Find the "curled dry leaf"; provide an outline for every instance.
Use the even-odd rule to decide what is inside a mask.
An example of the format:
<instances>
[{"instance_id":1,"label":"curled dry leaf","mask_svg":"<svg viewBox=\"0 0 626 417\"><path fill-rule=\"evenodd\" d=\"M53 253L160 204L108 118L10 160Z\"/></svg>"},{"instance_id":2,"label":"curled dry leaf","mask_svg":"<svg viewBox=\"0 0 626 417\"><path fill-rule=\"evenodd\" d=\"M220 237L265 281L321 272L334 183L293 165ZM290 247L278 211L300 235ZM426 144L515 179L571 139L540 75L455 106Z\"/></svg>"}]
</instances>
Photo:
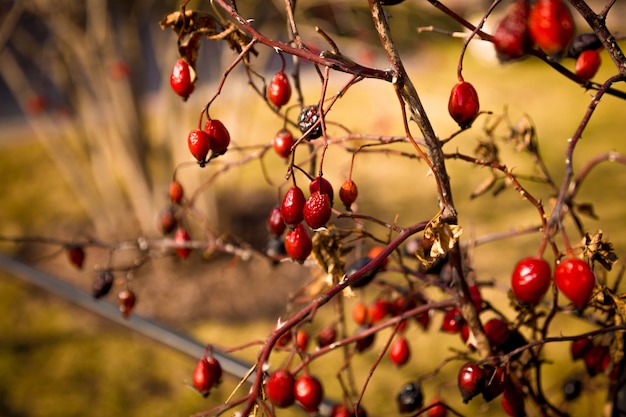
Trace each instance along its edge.
<instances>
[{"instance_id":1,"label":"curled dry leaf","mask_svg":"<svg viewBox=\"0 0 626 417\"><path fill-rule=\"evenodd\" d=\"M587 258L592 260L592 262L599 262L605 269L609 271L612 269L612 265L617 261L618 257L615 253L612 243L603 239L603 230L599 230L593 235L586 233L582 243L584 247L583 251L583 255Z\"/></svg>"},{"instance_id":2,"label":"curled dry leaf","mask_svg":"<svg viewBox=\"0 0 626 417\"><path fill-rule=\"evenodd\" d=\"M419 261L427 268L434 264L437 260L442 259L446 256L449 250L453 248L463 231L460 225L446 223L441 220L441 211L430 221L424 230L423 235L425 240L432 242L432 246L430 246L430 251L427 253L421 248L416 251L416 255Z\"/></svg>"}]
</instances>

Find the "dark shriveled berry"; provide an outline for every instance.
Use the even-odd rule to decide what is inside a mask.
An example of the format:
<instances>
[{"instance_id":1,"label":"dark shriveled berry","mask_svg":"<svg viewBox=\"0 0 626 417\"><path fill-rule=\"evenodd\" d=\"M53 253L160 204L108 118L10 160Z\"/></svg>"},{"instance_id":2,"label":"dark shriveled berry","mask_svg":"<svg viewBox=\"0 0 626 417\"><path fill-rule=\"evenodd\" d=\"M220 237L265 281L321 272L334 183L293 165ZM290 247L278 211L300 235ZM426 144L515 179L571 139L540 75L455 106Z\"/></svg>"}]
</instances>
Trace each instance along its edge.
<instances>
[{"instance_id":1,"label":"dark shriveled berry","mask_svg":"<svg viewBox=\"0 0 626 417\"><path fill-rule=\"evenodd\" d=\"M587 50L597 50L603 47L602 43L594 32L590 33L582 33L575 36L570 45L568 49L567 56L573 58L577 58L583 52Z\"/></svg>"},{"instance_id":2,"label":"dark shriveled berry","mask_svg":"<svg viewBox=\"0 0 626 417\"><path fill-rule=\"evenodd\" d=\"M398 409L400 413L410 413L415 411L419 409L423 406L423 401L424 399L420 384L411 382L404 385L400 390L396 398Z\"/></svg>"},{"instance_id":3,"label":"dark shriveled berry","mask_svg":"<svg viewBox=\"0 0 626 417\"><path fill-rule=\"evenodd\" d=\"M346 269L346 278L348 278L371 262L371 258L367 257L361 257L352 262ZM350 285L352 288L356 288L363 287L370 283L373 279L376 273L376 270L371 270L373 271L368 272L361 277Z\"/></svg>"},{"instance_id":4,"label":"dark shriveled berry","mask_svg":"<svg viewBox=\"0 0 626 417\"><path fill-rule=\"evenodd\" d=\"M106 270L99 273L95 276L92 285L92 296L97 299L106 296L110 291L112 287L114 281L114 277L111 271Z\"/></svg>"},{"instance_id":5,"label":"dark shriveled berry","mask_svg":"<svg viewBox=\"0 0 626 417\"><path fill-rule=\"evenodd\" d=\"M322 130L320 121L319 109L317 105L311 105L303 108L298 118L298 126L303 135L307 133L306 138L308 140L316 139L322 136ZM313 129L309 131L314 125L316 126Z\"/></svg>"}]
</instances>

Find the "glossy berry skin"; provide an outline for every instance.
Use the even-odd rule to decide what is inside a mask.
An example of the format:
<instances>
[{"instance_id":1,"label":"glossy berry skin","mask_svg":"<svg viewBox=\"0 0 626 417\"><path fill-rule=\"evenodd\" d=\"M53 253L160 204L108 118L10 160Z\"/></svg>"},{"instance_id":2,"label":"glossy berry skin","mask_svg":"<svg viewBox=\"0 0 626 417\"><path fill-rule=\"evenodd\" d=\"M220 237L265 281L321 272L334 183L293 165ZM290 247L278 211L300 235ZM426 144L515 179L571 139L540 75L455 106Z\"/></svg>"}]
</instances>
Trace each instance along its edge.
<instances>
[{"instance_id":1,"label":"glossy berry skin","mask_svg":"<svg viewBox=\"0 0 626 417\"><path fill-rule=\"evenodd\" d=\"M312 241L310 236L304 225L300 222L293 230L289 230L286 235L284 244L288 256L299 262L303 262L310 254L312 250Z\"/></svg>"},{"instance_id":2,"label":"glossy berry skin","mask_svg":"<svg viewBox=\"0 0 626 417\"><path fill-rule=\"evenodd\" d=\"M339 191L340 199L345 206L346 210L350 211L351 204L355 202L358 196L358 188L355 182L351 180L346 180L342 185Z\"/></svg>"},{"instance_id":3,"label":"glossy berry skin","mask_svg":"<svg viewBox=\"0 0 626 417\"><path fill-rule=\"evenodd\" d=\"M83 247L79 245L68 245L66 248L66 252L70 263L78 269L82 269L85 257L85 253Z\"/></svg>"},{"instance_id":4,"label":"glossy berry skin","mask_svg":"<svg viewBox=\"0 0 626 417\"><path fill-rule=\"evenodd\" d=\"M194 79L192 79L192 71L190 68L188 63L183 59L177 59L170 76L170 85L174 92L185 100L187 99L194 89Z\"/></svg>"},{"instance_id":5,"label":"glossy berry skin","mask_svg":"<svg viewBox=\"0 0 626 417\"><path fill-rule=\"evenodd\" d=\"M549 263L543 259L532 257L521 259L516 265L511 276L511 285L513 293L518 300L524 303L532 304L536 304L543 298L550 287L551 281L551 269Z\"/></svg>"},{"instance_id":6,"label":"glossy berry skin","mask_svg":"<svg viewBox=\"0 0 626 417\"><path fill-rule=\"evenodd\" d=\"M324 393L322 384L320 382L316 377L306 374L297 378L295 382L294 391L296 401L298 401L307 412L316 412L322 401Z\"/></svg>"},{"instance_id":7,"label":"glossy berry skin","mask_svg":"<svg viewBox=\"0 0 626 417\"><path fill-rule=\"evenodd\" d=\"M220 385L223 372L221 365L213 356L208 356L206 360L208 364L211 378L215 386Z\"/></svg>"},{"instance_id":8,"label":"glossy berry skin","mask_svg":"<svg viewBox=\"0 0 626 417\"><path fill-rule=\"evenodd\" d=\"M200 166L203 167L206 165L206 158L209 151L211 147L211 140L208 134L202 130L196 129L190 132L188 136L188 147L191 153L197 161Z\"/></svg>"},{"instance_id":9,"label":"glossy berry skin","mask_svg":"<svg viewBox=\"0 0 626 417\"><path fill-rule=\"evenodd\" d=\"M303 217L305 222L313 229L317 229L326 225L326 223L331 219L332 211L329 196L316 190L306 201L303 210Z\"/></svg>"},{"instance_id":10,"label":"glossy berry skin","mask_svg":"<svg viewBox=\"0 0 626 417\"><path fill-rule=\"evenodd\" d=\"M577 307L583 307L589 300L592 294L595 284L595 277L588 264L583 260L575 258L569 258L561 261L556 267L554 274L554 279L558 289Z\"/></svg>"},{"instance_id":11,"label":"glossy berry skin","mask_svg":"<svg viewBox=\"0 0 626 417\"><path fill-rule=\"evenodd\" d=\"M563 0L537 0L529 12L528 22L530 35L535 44L541 48L547 55L559 54L566 49L574 37L575 27L573 18L569 9Z\"/></svg>"},{"instance_id":12,"label":"glossy berry skin","mask_svg":"<svg viewBox=\"0 0 626 417\"><path fill-rule=\"evenodd\" d=\"M92 296L97 299L101 298L107 295L110 291L114 282L114 277L111 271L106 270L97 274L94 278L92 285Z\"/></svg>"},{"instance_id":13,"label":"glossy berry skin","mask_svg":"<svg viewBox=\"0 0 626 417\"><path fill-rule=\"evenodd\" d=\"M134 292L129 289L125 289L118 294L118 299L119 309L121 314L123 318L129 318L134 307L136 303L136 296Z\"/></svg>"},{"instance_id":14,"label":"glossy berry skin","mask_svg":"<svg viewBox=\"0 0 626 417\"><path fill-rule=\"evenodd\" d=\"M524 408L524 399L522 391L518 390L513 387L507 387L504 392L502 396L501 402L503 410L511 417L525 417L526 415Z\"/></svg>"},{"instance_id":15,"label":"glossy berry skin","mask_svg":"<svg viewBox=\"0 0 626 417\"><path fill-rule=\"evenodd\" d=\"M323 177L317 175L309 184L309 192L312 194L317 191L327 195L330 201L331 207L333 206L334 194L334 190L331 183Z\"/></svg>"},{"instance_id":16,"label":"glossy berry skin","mask_svg":"<svg viewBox=\"0 0 626 417\"><path fill-rule=\"evenodd\" d=\"M280 408L285 408L295 404L295 395L294 391L295 383L295 378L287 369L279 369L270 375L267 380L265 389L267 397L271 403Z\"/></svg>"},{"instance_id":17,"label":"glossy berry skin","mask_svg":"<svg viewBox=\"0 0 626 417\"><path fill-rule=\"evenodd\" d=\"M272 141L272 145L275 152L280 156L285 159L291 155L292 151L291 149L295 142L292 133L288 129L284 128L279 130L275 136Z\"/></svg>"},{"instance_id":18,"label":"glossy berry skin","mask_svg":"<svg viewBox=\"0 0 626 417\"><path fill-rule=\"evenodd\" d=\"M204 130L210 138L210 150L216 155L220 155L225 153L230 143L230 135L228 130L220 120L214 119L210 119L205 123Z\"/></svg>"},{"instance_id":19,"label":"glossy berry skin","mask_svg":"<svg viewBox=\"0 0 626 417\"><path fill-rule=\"evenodd\" d=\"M511 335L511 331L508 327L507 323L503 320L498 318L493 318L486 322L484 326L484 330L487 337L490 343L493 347L498 348L506 343L509 339Z\"/></svg>"},{"instance_id":20,"label":"glossy berry skin","mask_svg":"<svg viewBox=\"0 0 626 417\"><path fill-rule=\"evenodd\" d=\"M591 350L594 345L590 338L584 338L573 341L570 347L570 351L572 360L578 360L584 358L585 354Z\"/></svg>"},{"instance_id":21,"label":"glossy berry skin","mask_svg":"<svg viewBox=\"0 0 626 417\"><path fill-rule=\"evenodd\" d=\"M302 108L301 112L298 118L298 122L297 123L300 130L303 135L307 133L306 138L307 140L311 140L316 139L322 136L322 131L321 124L317 124L320 118L319 115L319 110L317 105L310 105ZM314 124L316 126L313 128ZM312 130L308 130L312 128Z\"/></svg>"},{"instance_id":22,"label":"glossy berry skin","mask_svg":"<svg viewBox=\"0 0 626 417\"><path fill-rule=\"evenodd\" d=\"M397 366L401 366L406 364L410 360L411 352L410 347L405 337L401 336L394 341L390 347L389 356L392 362Z\"/></svg>"},{"instance_id":23,"label":"glossy berry skin","mask_svg":"<svg viewBox=\"0 0 626 417\"><path fill-rule=\"evenodd\" d=\"M173 203L178 204L181 202L184 195L184 190L180 182L174 180L170 183L169 187L168 192L170 199Z\"/></svg>"},{"instance_id":24,"label":"glossy berry skin","mask_svg":"<svg viewBox=\"0 0 626 417\"><path fill-rule=\"evenodd\" d=\"M581 53L578 57L575 64L575 71L578 76L584 80L588 81L595 76L601 64L601 59L599 53L595 50L586 50Z\"/></svg>"},{"instance_id":25,"label":"glossy berry skin","mask_svg":"<svg viewBox=\"0 0 626 417\"><path fill-rule=\"evenodd\" d=\"M202 396L207 397L210 391L214 384L213 375L212 375L209 363L206 357L202 357L197 363L194 369L192 378L194 386Z\"/></svg>"},{"instance_id":26,"label":"glossy berry skin","mask_svg":"<svg viewBox=\"0 0 626 417\"><path fill-rule=\"evenodd\" d=\"M303 191L298 187L294 185L288 189L283 199L280 209L283 220L286 225L293 227L302 222L304 218L303 212L306 201Z\"/></svg>"},{"instance_id":27,"label":"glossy berry skin","mask_svg":"<svg viewBox=\"0 0 626 417\"><path fill-rule=\"evenodd\" d=\"M498 23L493 34L493 42L499 60L504 62L517 59L525 56L531 45L531 40L528 31L527 21L529 9L528 0L517 0L509 6L503 17Z\"/></svg>"},{"instance_id":28,"label":"glossy berry skin","mask_svg":"<svg viewBox=\"0 0 626 417\"><path fill-rule=\"evenodd\" d=\"M486 380L486 374L485 370L475 363L469 362L462 366L458 373L457 384L464 403L468 403L471 399L482 392L485 386Z\"/></svg>"},{"instance_id":29,"label":"glossy berry skin","mask_svg":"<svg viewBox=\"0 0 626 417\"><path fill-rule=\"evenodd\" d=\"M465 322L461 313L460 309L457 307L452 307L445 312L444 318L442 322L441 329L444 332L451 333L455 334L461 332L462 327Z\"/></svg>"},{"instance_id":30,"label":"glossy berry skin","mask_svg":"<svg viewBox=\"0 0 626 417\"><path fill-rule=\"evenodd\" d=\"M480 106L477 91L471 83L463 81L456 84L451 91L448 104L448 110L450 115L459 125L463 129L468 128L479 114Z\"/></svg>"},{"instance_id":31,"label":"glossy berry skin","mask_svg":"<svg viewBox=\"0 0 626 417\"><path fill-rule=\"evenodd\" d=\"M269 230L272 235L277 237L282 235L286 228L285 224L282 217L280 207L276 206L276 207L272 208L268 216L267 221L267 225Z\"/></svg>"},{"instance_id":32,"label":"glossy berry skin","mask_svg":"<svg viewBox=\"0 0 626 417\"><path fill-rule=\"evenodd\" d=\"M396 402L400 413L410 413L415 411L421 408L423 404L423 393L419 384L411 382L406 384L402 386L396 398Z\"/></svg>"},{"instance_id":33,"label":"glossy berry skin","mask_svg":"<svg viewBox=\"0 0 626 417\"><path fill-rule=\"evenodd\" d=\"M434 397L431 402L431 405L428 411L428 417L446 417L448 413L447 412L447 408L442 404L441 403L441 399L438 397Z\"/></svg>"},{"instance_id":34,"label":"glossy berry skin","mask_svg":"<svg viewBox=\"0 0 626 417\"><path fill-rule=\"evenodd\" d=\"M185 228L179 227L176 231L174 237L174 243L183 245L192 240ZM176 247L175 251L178 257L182 259L187 259L191 252L191 248L185 247Z\"/></svg>"},{"instance_id":35,"label":"glossy berry skin","mask_svg":"<svg viewBox=\"0 0 626 417\"><path fill-rule=\"evenodd\" d=\"M267 93L267 97L269 101L273 103L277 107L281 107L290 101L291 93L291 88L286 74L282 70L274 75L268 86Z\"/></svg>"}]
</instances>

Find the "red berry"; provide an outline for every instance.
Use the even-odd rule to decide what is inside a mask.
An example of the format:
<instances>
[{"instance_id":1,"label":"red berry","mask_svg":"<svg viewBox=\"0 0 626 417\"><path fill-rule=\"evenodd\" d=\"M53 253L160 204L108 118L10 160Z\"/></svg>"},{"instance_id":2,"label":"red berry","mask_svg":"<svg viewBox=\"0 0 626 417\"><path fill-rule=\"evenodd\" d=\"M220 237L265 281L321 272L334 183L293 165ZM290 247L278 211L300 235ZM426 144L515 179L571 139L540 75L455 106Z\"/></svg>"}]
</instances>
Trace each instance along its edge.
<instances>
[{"instance_id":1,"label":"red berry","mask_svg":"<svg viewBox=\"0 0 626 417\"><path fill-rule=\"evenodd\" d=\"M350 211L351 204L355 202L358 196L358 189L354 181L350 180L346 180L342 185L339 192L340 198L342 202L345 206L346 210Z\"/></svg>"},{"instance_id":2,"label":"red berry","mask_svg":"<svg viewBox=\"0 0 626 417\"><path fill-rule=\"evenodd\" d=\"M570 352L573 360L582 359L585 355L594 345L590 338L584 338L573 341L570 347Z\"/></svg>"},{"instance_id":3,"label":"red berry","mask_svg":"<svg viewBox=\"0 0 626 417\"><path fill-rule=\"evenodd\" d=\"M292 147L295 142L292 133L288 129L284 128L279 130L273 139L272 144L274 149L277 154L283 158L287 158L291 155L292 151Z\"/></svg>"},{"instance_id":4,"label":"red berry","mask_svg":"<svg viewBox=\"0 0 626 417\"><path fill-rule=\"evenodd\" d=\"M82 269L85 257L85 253L83 247L79 245L68 245L66 248L67 255L70 262L73 265L77 268Z\"/></svg>"},{"instance_id":5,"label":"red berry","mask_svg":"<svg viewBox=\"0 0 626 417\"><path fill-rule=\"evenodd\" d=\"M194 369L193 376L192 378L194 387L199 391L199 393L205 397L209 395L210 390L213 386L214 382L209 363L206 357L202 357L197 363Z\"/></svg>"},{"instance_id":6,"label":"red berry","mask_svg":"<svg viewBox=\"0 0 626 417\"><path fill-rule=\"evenodd\" d=\"M511 331L508 327L507 323L503 320L498 318L493 318L488 321L484 326L484 330L487 337L490 343L493 347L497 348L505 344L509 339L511 335Z\"/></svg>"},{"instance_id":7,"label":"red berry","mask_svg":"<svg viewBox=\"0 0 626 417\"><path fill-rule=\"evenodd\" d=\"M468 402L474 397L482 392L484 388L486 380L486 371L476 363L468 362L461 367L458 374L457 384L462 396L464 404Z\"/></svg>"},{"instance_id":8,"label":"red berry","mask_svg":"<svg viewBox=\"0 0 626 417\"><path fill-rule=\"evenodd\" d=\"M458 333L460 332L465 321L458 307L452 307L445 312L444 318L442 323L441 330L448 333Z\"/></svg>"},{"instance_id":9,"label":"red berry","mask_svg":"<svg viewBox=\"0 0 626 417\"><path fill-rule=\"evenodd\" d=\"M447 415L447 408L441 403L441 399L438 397L434 397L431 402L430 409L429 407L428 413L428 417L446 417Z\"/></svg>"},{"instance_id":10,"label":"red berry","mask_svg":"<svg viewBox=\"0 0 626 417\"><path fill-rule=\"evenodd\" d=\"M295 400L295 395L294 391L295 383L295 378L287 369L279 369L271 374L268 378L266 384L266 393L267 397L271 403L280 408L285 408L294 404Z\"/></svg>"},{"instance_id":11,"label":"red berry","mask_svg":"<svg viewBox=\"0 0 626 417\"><path fill-rule=\"evenodd\" d=\"M294 389L295 398L307 412L316 412L323 398L323 387L319 380L313 376L305 374L296 379Z\"/></svg>"},{"instance_id":12,"label":"red berry","mask_svg":"<svg viewBox=\"0 0 626 417\"><path fill-rule=\"evenodd\" d=\"M458 123L460 127L464 129L469 127L478 115L480 109L478 95L476 90L472 84L463 81L458 83L452 88L448 104L448 110L451 117Z\"/></svg>"},{"instance_id":13,"label":"red berry","mask_svg":"<svg viewBox=\"0 0 626 417\"><path fill-rule=\"evenodd\" d=\"M286 193L283 199L280 209L285 224L292 227L302 222L304 218L303 214L303 210L306 202L303 191L294 184Z\"/></svg>"},{"instance_id":14,"label":"red berry","mask_svg":"<svg viewBox=\"0 0 626 417\"><path fill-rule=\"evenodd\" d=\"M472 301L477 312L480 313L482 310L482 305L483 301L479 286L477 285L470 285L468 289L469 291L470 297Z\"/></svg>"},{"instance_id":15,"label":"red berry","mask_svg":"<svg viewBox=\"0 0 626 417\"><path fill-rule=\"evenodd\" d=\"M220 362L212 356L208 356L206 360L208 364L209 368L210 375L214 385L220 385L223 372Z\"/></svg>"},{"instance_id":16,"label":"red berry","mask_svg":"<svg viewBox=\"0 0 626 417\"><path fill-rule=\"evenodd\" d=\"M210 138L210 149L215 155L219 155L225 153L230 143L230 135L227 129L221 121L216 119L210 119L205 123L204 130Z\"/></svg>"},{"instance_id":17,"label":"red berry","mask_svg":"<svg viewBox=\"0 0 626 417\"><path fill-rule=\"evenodd\" d=\"M299 350L303 352L306 351L308 345L309 339L309 335L307 331L303 329L301 329L297 331L296 336L296 343L298 347Z\"/></svg>"},{"instance_id":18,"label":"red berry","mask_svg":"<svg viewBox=\"0 0 626 417\"><path fill-rule=\"evenodd\" d=\"M602 372L610 362L610 352L608 347L599 345L594 345L584 354L583 359L587 373L592 377Z\"/></svg>"},{"instance_id":19,"label":"red berry","mask_svg":"<svg viewBox=\"0 0 626 417\"><path fill-rule=\"evenodd\" d=\"M352 317L356 324L361 325L369 323L370 319L368 314L368 310L364 303L359 302L354 305L352 312Z\"/></svg>"},{"instance_id":20,"label":"red berry","mask_svg":"<svg viewBox=\"0 0 626 417\"><path fill-rule=\"evenodd\" d=\"M280 207L276 206L271 210L269 215L267 219L267 223L269 231L275 236L280 236L284 231L286 227L282 217Z\"/></svg>"},{"instance_id":21,"label":"red berry","mask_svg":"<svg viewBox=\"0 0 626 417\"><path fill-rule=\"evenodd\" d=\"M174 238L174 243L178 245L184 245L191 241L191 238L185 228L179 227L176 231ZM191 248L182 246L175 248L176 254L182 259L187 259L191 252Z\"/></svg>"},{"instance_id":22,"label":"red berry","mask_svg":"<svg viewBox=\"0 0 626 417\"><path fill-rule=\"evenodd\" d=\"M291 96L291 88L288 79L286 75L282 70L274 75L268 86L267 93L267 97L276 107L280 107L286 104L289 100Z\"/></svg>"},{"instance_id":23,"label":"red berry","mask_svg":"<svg viewBox=\"0 0 626 417\"><path fill-rule=\"evenodd\" d=\"M312 194L317 191L327 195L330 201L331 207L333 206L334 195L334 191L332 186L330 182L323 177L317 175L309 184L309 192Z\"/></svg>"},{"instance_id":24,"label":"red berry","mask_svg":"<svg viewBox=\"0 0 626 417\"><path fill-rule=\"evenodd\" d=\"M285 249L288 256L299 262L303 262L310 254L312 250L312 241L310 236L304 225L300 222L294 229L287 232L285 239Z\"/></svg>"},{"instance_id":25,"label":"red berry","mask_svg":"<svg viewBox=\"0 0 626 417\"><path fill-rule=\"evenodd\" d=\"M25 108L26 112L31 115L36 115L40 114L45 111L48 106L48 100L45 96L41 95L36 95L31 97L26 101Z\"/></svg>"},{"instance_id":26,"label":"red berry","mask_svg":"<svg viewBox=\"0 0 626 417\"><path fill-rule=\"evenodd\" d=\"M373 324L378 322L385 318L387 315L391 313L392 309L392 305L385 299L379 298L373 304L368 307L368 316L371 324Z\"/></svg>"},{"instance_id":27,"label":"red berry","mask_svg":"<svg viewBox=\"0 0 626 417\"><path fill-rule=\"evenodd\" d=\"M379 245L372 247L368 252L367 256L371 259L373 259L377 256L385 249L383 246L377 246ZM380 263L379 268L385 268L388 262L388 258L386 258Z\"/></svg>"},{"instance_id":28,"label":"red berry","mask_svg":"<svg viewBox=\"0 0 626 417\"><path fill-rule=\"evenodd\" d=\"M503 410L511 417L525 417L526 415L524 408L524 397L522 391L509 386L505 390L502 397L501 402Z\"/></svg>"},{"instance_id":29,"label":"red berry","mask_svg":"<svg viewBox=\"0 0 626 417\"><path fill-rule=\"evenodd\" d=\"M123 318L128 318L133 310L136 303L136 296L134 292L129 289L125 289L118 294L118 298L119 308Z\"/></svg>"},{"instance_id":30,"label":"red berry","mask_svg":"<svg viewBox=\"0 0 626 417\"><path fill-rule=\"evenodd\" d=\"M97 299L103 297L107 295L111 289L114 282L114 278L113 274L108 269L97 274L94 278L92 285L92 296Z\"/></svg>"},{"instance_id":31,"label":"red berry","mask_svg":"<svg viewBox=\"0 0 626 417\"><path fill-rule=\"evenodd\" d=\"M170 76L170 84L175 93L182 97L185 101L194 89L195 75L194 71L184 59L178 59L175 64Z\"/></svg>"},{"instance_id":32,"label":"red berry","mask_svg":"<svg viewBox=\"0 0 626 417\"><path fill-rule=\"evenodd\" d=\"M567 47L574 37L575 28L573 18L567 5L561 0L538 0L531 8L528 18L528 23L530 35L533 41L547 54L559 54Z\"/></svg>"},{"instance_id":33,"label":"red berry","mask_svg":"<svg viewBox=\"0 0 626 417\"><path fill-rule=\"evenodd\" d=\"M390 347L389 354L391 360L395 365L400 366L404 365L409 361L411 354L410 347L405 337L401 336L394 341Z\"/></svg>"},{"instance_id":34,"label":"red berry","mask_svg":"<svg viewBox=\"0 0 626 417\"><path fill-rule=\"evenodd\" d=\"M306 201L303 210L303 217L305 222L313 229L317 229L326 225L326 223L331 219L332 211L330 201L327 195L317 191L310 195L310 196Z\"/></svg>"},{"instance_id":35,"label":"red berry","mask_svg":"<svg viewBox=\"0 0 626 417\"><path fill-rule=\"evenodd\" d=\"M595 277L588 264L583 260L575 258L569 258L562 261L556 266L554 276L555 282L559 290L577 307L582 307L590 300L595 284Z\"/></svg>"},{"instance_id":36,"label":"red berry","mask_svg":"<svg viewBox=\"0 0 626 417\"><path fill-rule=\"evenodd\" d=\"M337 332L336 327L331 325L323 328L320 332L317 337L317 343L319 347L324 347L336 342Z\"/></svg>"},{"instance_id":37,"label":"red berry","mask_svg":"<svg viewBox=\"0 0 626 417\"><path fill-rule=\"evenodd\" d=\"M521 260L516 264L511 277L511 285L513 293L518 300L524 303L535 304L541 300L549 289L551 282L551 269L548 262L540 258L529 257Z\"/></svg>"},{"instance_id":38,"label":"red berry","mask_svg":"<svg viewBox=\"0 0 626 417\"><path fill-rule=\"evenodd\" d=\"M509 6L504 16L498 23L493 34L493 42L498 58L502 61L507 61L521 58L526 55L531 43L530 37L528 31L527 20L529 9L528 4L528 0L517 0Z\"/></svg>"},{"instance_id":39,"label":"red berry","mask_svg":"<svg viewBox=\"0 0 626 417\"><path fill-rule=\"evenodd\" d=\"M178 181L174 180L170 183L168 192L171 201L176 204L181 202L184 195L184 190L182 186Z\"/></svg>"},{"instance_id":40,"label":"red berry","mask_svg":"<svg viewBox=\"0 0 626 417\"><path fill-rule=\"evenodd\" d=\"M188 146L191 153L196 159L201 167L205 166L207 161L206 160L207 155L211 147L211 139L207 133L199 129L195 129L190 132L188 136Z\"/></svg>"},{"instance_id":41,"label":"red berry","mask_svg":"<svg viewBox=\"0 0 626 417\"><path fill-rule=\"evenodd\" d=\"M575 71L578 76L584 80L587 81L594 77L598 70L601 64L601 59L599 53L595 50L586 50L581 53L578 57L575 64Z\"/></svg>"}]
</instances>

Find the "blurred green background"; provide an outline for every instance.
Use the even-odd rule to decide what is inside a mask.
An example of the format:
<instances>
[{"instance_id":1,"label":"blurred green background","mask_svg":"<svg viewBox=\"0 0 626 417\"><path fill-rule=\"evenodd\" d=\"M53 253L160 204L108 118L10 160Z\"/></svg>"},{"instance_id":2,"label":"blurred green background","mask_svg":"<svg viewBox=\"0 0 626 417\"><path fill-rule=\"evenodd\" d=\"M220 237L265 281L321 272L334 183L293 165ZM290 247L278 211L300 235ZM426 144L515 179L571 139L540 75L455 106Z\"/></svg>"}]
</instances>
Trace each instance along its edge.
<instances>
[{"instance_id":1,"label":"blurred green background","mask_svg":"<svg viewBox=\"0 0 626 417\"><path fill-rule=\"evenodd\" d=\"M212 173L190 164L185 135L196 124L201 108L214 93L221 74L235 55L223 45L206 42L199 55L199 85L185 104L169 90L168 75L176 56L174 33L160 30L156 22L179 3L150 1L2 2L0 41L1 114L0 157L0 236L48 236L64 240L96 238L106 241L160 237L156 219L168 202L167 186L177 165L177 176L189 194ZM33 416L192 415L226 399L237 382L230 378L206 400L188 387L195 360L103 320L4 273L0 278L0 416ZM197 253L184 263L172 258L156 259L133 276L138 299L136 313L176 327L203 342L227 347L265 338L289 297L309 280L301 266L286 264L273 267L262 260L234 262L224 255L205 260ZM513 124L528 115L537 129L542 154L556 182L563 176L564 151L593 96L534 58L501 66L494 58L490 44L473 41L463 64L465 78L478 89L482 110L508 114ZM409 1L388 11L407 66L436 132L444 139L457 130L447 113L448 94L453 84L462 41L433 33L416 34L416 27L431 25L448 30L459 30L451 20L427 4ZM264 215L277 201L277 187L284 179L285 163L270 152L262 162L271 184L264 180L258 162L229 171L203 191L197 205L218 232L233 231L261 250L266 242ZM405 226L432 217L437 206L433 181L423 163L394 156L361 154L352 173L360 188L358 210ZM448 164L465 239L537 224L536 210L511 189L470 200L470 194L490 173L486 170L452 159ZM303 38L318 46L325 45L312 28L317 24L333 37L344 54L370 66L387 67L369 23L363 1L303 3L297 17ZM398 415L392 400L401 385L426 373L461 344L458 337L438 333L441 317L435 314L430 330L409 329L413 358L410 364L398 370L383 359L362 401L370 416ZM211 116L224 121L236 146L267 144L283 123L251 90L242 70L234 70L211 109ZM404 134L393 90L386 83L367 80L355 85L327 116L356 133ZM599 219L584 218L587 231L603 230L620 256L625 250L623 195L626 190L624 167L606 162L592 172L576 200L593 204ZM518 258L535 253L540 236L526 235L475 248L472 260L479 279L498 283L483 296L511 314L506 298L508 274ZM578 170L589 158L607 151L626 153L624 100L606 96L598 107L576 151L574 165ZM546 368L544 387L553 400L574 415L600 415L606 384L599 378L585 381L585 395L573 403L563 403L560 387L565 377L582 373L582 365L569 363L566 343L545 348L552 361ZM106 262L106 251L89 250L83 272L72 268L56 245L4 243L0 249L89 291L94 267ZM437 392L463 414L502 415L498 400L488 405L477 399L462 407L455 385L456 366L446 366L438 376L425 382L426 400ZM254 17L259 28L272 37L284 38L283 4L276 2L238 1L243 14ZM454 139L444 150L471 154L484 135L482 127L490 118L481 115L473 128ZM336 185L346 178L351 155L342 149L330 147L324 174ZM343 358L333 353L327 362L318 361L313 372L325 379L328 396L341 392L335 376ZM502 145L500 159L517 173L535 174L529 156ZM252 64L257 71L269 77L280 66L274 53L259 46L260 55ZM488 2L453 1L445 3L476 23ZM304 65L303 90L306 102L316 103L321 88L316 74ZM376 357L376 348L353 362L357 384L363 381ZM554 333L573 334L588 328L575 319L559 318L553 325ZM624 4L618 4L610 15L609 28L624 33ZM551 195L543 185L523 182L549 211ZM333 316L331 307L319 312L309 329L313 335ZM604 53L597 82L616 72ZM346 81L345 75L332 73L328 92L337 91ZM250 362L257 354L254 346L235 355ZM372 301L375 291L363 291L357 298ZM384 230L368 224L366 228L384 238ZM198 225L192 222L192 236L202 239ZM204 2L191 2L188 7L211 8ZM241 155L232 151L223 158L236 161ZM344 134L340 127L329 126L330 134ZM411 152L406 144L395 148ZM273 365L285 358L278 354Z\"/></svg>"}]
</instances>

